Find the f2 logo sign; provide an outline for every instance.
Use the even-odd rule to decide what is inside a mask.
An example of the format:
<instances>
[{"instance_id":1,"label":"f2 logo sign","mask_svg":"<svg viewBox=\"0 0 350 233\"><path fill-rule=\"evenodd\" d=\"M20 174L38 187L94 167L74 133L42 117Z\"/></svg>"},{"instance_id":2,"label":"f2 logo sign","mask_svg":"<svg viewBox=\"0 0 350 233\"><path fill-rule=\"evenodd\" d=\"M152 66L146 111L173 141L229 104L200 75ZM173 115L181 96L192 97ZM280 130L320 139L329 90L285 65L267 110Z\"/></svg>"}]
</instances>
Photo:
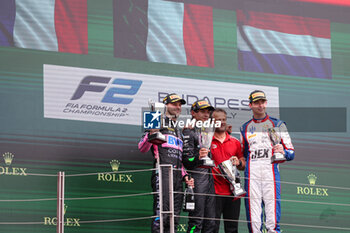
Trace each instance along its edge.
<instances>
[{"instance_id":1,"label":"f2 logo sign","mask_svg":"<svg viewBox=\"0 0 350 233\"><path fill-rule=\"evenodd\" d=\"M101 102L107 103L122 104L128 105L132 102L133 98L121 97L117 95L128 95L132 96L137 93L142 84L142 80L135 80L115 78L111 84L122 86L125 86L125 88L116 87L112 87L108 89ZM85 76L81 81L78 87L70 100L75 100L79 99L83 96L85 92L101 92L105 91L106 87L110 82L112 78L107 77L91 76ZM103 85L96 85L91 83L105 84Z\"/></svg>"}]
</instances>

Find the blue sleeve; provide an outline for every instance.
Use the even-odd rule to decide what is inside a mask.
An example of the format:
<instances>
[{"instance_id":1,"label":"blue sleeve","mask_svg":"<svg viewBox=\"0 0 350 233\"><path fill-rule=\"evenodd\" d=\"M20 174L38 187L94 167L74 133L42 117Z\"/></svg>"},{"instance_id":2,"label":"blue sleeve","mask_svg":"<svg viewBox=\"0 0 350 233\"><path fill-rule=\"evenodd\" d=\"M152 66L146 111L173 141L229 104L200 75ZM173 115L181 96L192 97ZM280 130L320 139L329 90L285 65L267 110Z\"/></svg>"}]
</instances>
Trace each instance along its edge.
<instances>
[{"instance_id":1,"label":"blue sleeve","mask_svg":"<svg viewBox=\"0 0 350 233\"><path fill-rule=\"evenodd\" d=\"M294 150L289 150L285 149L284 152L285 150L285 156L287 161L293 160L295 155L295 154Z\"/></svg>"}]
</instances>

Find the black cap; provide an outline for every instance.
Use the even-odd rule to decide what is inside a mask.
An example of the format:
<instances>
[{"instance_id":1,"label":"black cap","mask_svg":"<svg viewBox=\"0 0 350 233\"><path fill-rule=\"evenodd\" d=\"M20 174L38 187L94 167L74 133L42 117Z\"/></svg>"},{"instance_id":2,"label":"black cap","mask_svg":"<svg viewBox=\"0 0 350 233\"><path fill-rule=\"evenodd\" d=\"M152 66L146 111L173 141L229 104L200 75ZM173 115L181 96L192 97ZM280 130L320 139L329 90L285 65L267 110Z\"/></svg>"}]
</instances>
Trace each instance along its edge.
<instances>
[{"instance_id":1,"label":"black cap","mask_svg":"<svg viewBox=\"0 0 350 233\"><path fill-rule=\"evenodd\" d=\"M252 92L251 92L249 96L250 103L254 102L261 99L266 100L267 100L266 96L264 92L260 90L256 90Z\"/></svg>"},{"instance_id":2,"label":"black cap","mask_svg":"<svg viewBox=\"0 0 350 233\"><path fill-rule=\"evenodd\" d=\"M168 94L163 100L164 105L165 104L172 103L179 101L181 101L182 106L183 104L187 104L185 103L187 102L178 95L174 93L170 93L172 94Z\"/></svg>"},{"instance_id":3,"label":"black cap","mask_svg":"<svg viewBox=\"0 0 350 233\"><path fill-rule=\"evenodd\" d=\"M196 111L197 111L201 109L207 109L211 111L213 111L215 108L209 104L209 102L205 100L199 100L195 102L194 102L191 107L191 110Z\"/></svg>"}]
</instances>

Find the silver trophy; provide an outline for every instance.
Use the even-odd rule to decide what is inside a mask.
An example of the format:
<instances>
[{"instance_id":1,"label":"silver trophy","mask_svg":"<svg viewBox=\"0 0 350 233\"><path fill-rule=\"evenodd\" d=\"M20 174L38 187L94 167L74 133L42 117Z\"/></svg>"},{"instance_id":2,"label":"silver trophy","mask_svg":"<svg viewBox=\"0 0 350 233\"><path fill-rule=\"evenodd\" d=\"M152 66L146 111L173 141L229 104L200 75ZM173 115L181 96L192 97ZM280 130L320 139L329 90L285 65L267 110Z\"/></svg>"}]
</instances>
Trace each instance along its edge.
<instances>
[{"instance_id":1,"label":"silver trophy","mask_svg":"<svg viewBox=\"0 0 350 233\"><path fill-rule=\"evenodd\" d=\"M163 126L165 113L165 108L166 110L165 104L157 102L152 101L154 100L149 100L149 103L150 109L152 112L156 112L160 114L160 130ZM151 134L149 134L148 138L148 142L152 143L153 144L160 145L166 142L166 136L164 135L159 131L158 132Z\"/></svg>"},{"instance_id":2,"label":"silver trophy","mask_svg":"<svg viewBox=\"0 0 350 233\"><path fill-rule=\"evenodd\" d=\"M268 129L268 134L271 141L273 145L275 145L280 144L281 140L281 132L280 127L273 127ZM278 152L274 152L273 156L271 158L271 163L281 163L287 160L286 159L284 155L284 154Z\"/></svg>"},{"instance_id":3,"label":"silver trophy","mask_svg":"<svg viewBox=\"0 0 350 233\"><path fill-rule=\"evenodd\" d=\"M231 159L224 161L218 165L219 170L230 183L232 185L231 189L235 197L240 197L245 195L247 193L246 192L242 187L240 181L240 176L236 166L233 165Z\"/></svg>"},{"instance_id":4,"label":"silver trophy","mask_svg":"<svg viewBox=\"0 0 350 233\"><path fill-rule=\"evenodd\" d=\"M205 148L209 150L209 151L208 155L210 155L210 149L212 141L214 135L215 127L211 125L208 126L210 127L202 127L198 129L199 144L200 148ZM207 157L201 158L200 163L201 164L200 167L206 167L208 168L215 167L215 164L213 160L208 156L205 156Z\"/></svg>"}]
</instances>

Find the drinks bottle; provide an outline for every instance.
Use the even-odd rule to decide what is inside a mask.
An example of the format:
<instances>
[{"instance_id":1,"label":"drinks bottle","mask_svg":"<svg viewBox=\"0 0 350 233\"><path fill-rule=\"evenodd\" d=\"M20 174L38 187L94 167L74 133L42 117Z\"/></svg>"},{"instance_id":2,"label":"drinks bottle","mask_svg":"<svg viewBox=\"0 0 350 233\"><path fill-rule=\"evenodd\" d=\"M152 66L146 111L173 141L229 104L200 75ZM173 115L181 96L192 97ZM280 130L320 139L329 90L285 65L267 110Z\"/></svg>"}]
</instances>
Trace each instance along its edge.
<instances>
[{"instance_id":1,"label":"drinks bottle","mask_svg":"<svg viewBox=\"0 0 350 233\"><path fill-rule=\"evenodd\" d=\"M185 188L184 199L183 209L185 212L189 212L194 211L195 207L195 200L193 188L192 186L187 185L186 190ZM188 177L189 181L191 178L190 174Z\"/></svg>"}]
</instances>

